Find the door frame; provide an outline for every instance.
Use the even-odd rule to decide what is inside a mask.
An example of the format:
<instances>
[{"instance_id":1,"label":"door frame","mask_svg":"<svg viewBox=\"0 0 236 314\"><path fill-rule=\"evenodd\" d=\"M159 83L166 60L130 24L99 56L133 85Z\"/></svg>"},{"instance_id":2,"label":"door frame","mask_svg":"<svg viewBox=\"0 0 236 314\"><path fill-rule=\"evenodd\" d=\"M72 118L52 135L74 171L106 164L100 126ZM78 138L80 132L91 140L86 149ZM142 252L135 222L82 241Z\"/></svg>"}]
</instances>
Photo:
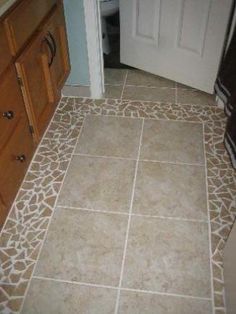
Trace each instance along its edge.
<instances>
[{"instance_id":1,"label":"door frame","mask_svg":"<svg viewBox=\"0 0 236 314\"><path fill-rule=\"evenodd\" d=\"M88 63L89 67L90 83L90 90L92 98L101 99L105 89L104 86L104 64L103 60L102 37L101 25L100 10L100 5L99 0L83 0L85 21L86 36L87 42Z\"/></svg>"}]
</instances>

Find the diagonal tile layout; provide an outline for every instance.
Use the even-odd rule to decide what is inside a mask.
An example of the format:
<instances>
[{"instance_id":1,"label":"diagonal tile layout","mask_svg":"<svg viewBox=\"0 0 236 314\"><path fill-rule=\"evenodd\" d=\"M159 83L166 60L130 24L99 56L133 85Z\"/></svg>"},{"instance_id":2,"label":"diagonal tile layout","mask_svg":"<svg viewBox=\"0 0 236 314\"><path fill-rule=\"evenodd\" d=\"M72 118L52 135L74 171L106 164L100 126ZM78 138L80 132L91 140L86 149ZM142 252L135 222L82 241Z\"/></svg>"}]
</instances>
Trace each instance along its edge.
<instances>
[{"instance_id":1,"label":"diagonal tile layout","mask_svg":"<svg viewBox=\"0 0 236 314\"><path fill-rule=\"evenodd\" d=\"M68 313L75 312L96 314L101 313L177 313L194 313L207 314L212 312L212 300L209 246L209 235L206 202L206 189L203 150L203 140L201 124L195 123L160 121L115 117L92 116L88 115L85 120L82 131L60 193L56 208L23 308L22 313ZM190 130L194 141L189 137ZM170 140L164 145L166 138Z\"/></svg>"}]
</instances>

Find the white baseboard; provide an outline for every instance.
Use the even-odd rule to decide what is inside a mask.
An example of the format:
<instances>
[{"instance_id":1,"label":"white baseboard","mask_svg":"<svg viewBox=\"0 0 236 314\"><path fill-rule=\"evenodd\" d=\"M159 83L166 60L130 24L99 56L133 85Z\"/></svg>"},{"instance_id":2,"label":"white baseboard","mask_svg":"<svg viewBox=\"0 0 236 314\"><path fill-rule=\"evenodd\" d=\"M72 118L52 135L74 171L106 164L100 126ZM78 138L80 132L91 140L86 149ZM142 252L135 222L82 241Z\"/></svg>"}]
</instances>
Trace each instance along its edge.
<instances>
[{"instance_id":1,"label":"white baseboard","mask_svg":"<svg viewBox=\"0 0 236 314\"><path fill-rule=\"evenodd\" d=\"M63 96L72 97L90 97L91 95L90 90L90 86L84 86L80 85L76 86L69 85L65 85L62 90L62 94Z\"/></svg>"}]
</instances>

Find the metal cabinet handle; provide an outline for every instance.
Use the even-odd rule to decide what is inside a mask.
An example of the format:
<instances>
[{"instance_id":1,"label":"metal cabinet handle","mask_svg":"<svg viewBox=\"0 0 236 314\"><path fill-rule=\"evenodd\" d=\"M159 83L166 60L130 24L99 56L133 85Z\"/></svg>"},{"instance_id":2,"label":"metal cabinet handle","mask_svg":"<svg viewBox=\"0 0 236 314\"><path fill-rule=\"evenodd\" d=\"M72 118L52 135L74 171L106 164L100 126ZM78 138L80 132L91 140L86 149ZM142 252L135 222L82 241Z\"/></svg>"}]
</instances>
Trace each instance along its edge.
<instances>
[{"instance_id":1,"label":"metal cabinet handle","mask_svg":"<svg viewBox=\"0 0 236 314\"><path fill-rule=\"evenodd\" d=\"M9 120L14 118L14 112L12 111L7 111L2 114L3 116L4 117L8 119L9 119Z\"/></svg>"},{"instance_id":2,"label":"metal cabinet handle","mask_svg":"<svg viewBox=\"0 0 236 314\"><path fill-rule=\"evenodd\" d=\"M51 65L52 65L54 57L54 49L53 45L47 37L46 35L44 38L44 40L49 48L51 55L50 61L48 63L49 68Z\"/></svg>"},{"instance_id":3,"label":"metal cabinet handle","mask_svg":"<svg viewBox=\"0 0 236 314\"><path fill-rule=\"evenodd\" d=\"M22 155L18 155L16 158L16 160L20 162L24 162L26 159L26 157L23 153Z\"/></svg>"},{"instance_id":4,"label":"metal cabinet handle","mask_svg":"<svg viewBox=\"0 0 236 314\"><path fill-rule=\"evenodd\" d=\"M56 41L55 40L51 32L49 31L48 30L46 37L45 35L44 40L48 46L51 54L51 57L49 63L48 62L49 67L51 66L56 55L57 51Z\"/></svg>"},{"instance_id":5,"label":"metal cabinet handle","mask_svg":"<svg viewBox=\"0 0 236 314\"><path fill-rule=\"evenodd\" d=\"M53 44L53 49L54 47L53 52L54 57L55 57L57 52L57 48L56 41L54 37L50 31L48 31L48 35Z\"/></svg>"}]
</instances>

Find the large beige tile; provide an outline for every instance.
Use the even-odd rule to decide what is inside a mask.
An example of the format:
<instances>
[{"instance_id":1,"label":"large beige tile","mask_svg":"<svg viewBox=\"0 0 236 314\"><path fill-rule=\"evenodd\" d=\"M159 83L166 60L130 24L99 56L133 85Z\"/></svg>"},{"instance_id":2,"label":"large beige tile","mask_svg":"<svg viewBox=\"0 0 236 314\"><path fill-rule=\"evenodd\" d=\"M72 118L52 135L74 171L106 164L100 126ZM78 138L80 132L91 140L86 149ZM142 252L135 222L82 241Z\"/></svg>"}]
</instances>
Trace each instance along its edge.
<instances>
[{"instance_id":1,"label":"large beige tile","mask_svg":"<svg viewBox=\"0 0 236 314\"><path fill-rule=\"evenodd\" d=\"M154 160L175 162L194 163L199 163L204 164L203 132L201 124L175 121L149 120L145 120L141 151L141 159L145 159Z\"/></svg>"},{"instance_id":2,"label":"large beige tile","mask_svg":"<svg viewBox=\"0 0 236 314\"><path fill-rule=\"evenodd\" d=\"M72 160L59 196L58 205L64 205L91 209L124 212L128 212L130 205L132 187L135 168L135 161L116 159L90 157L78 156L74 156Z\"/></svg>"},{"instance_id":3,"label":"large beige tile","mask_svg":"<svg viewBox=\"0 0 236 314\"><path fill-rule=\"evenodd\" d=\"M198 299L179 297L150 294L148 293L140 293L128 291L122 291L121 294L119 308L119 313L122 314L185 314L211 314L212 310L211 301Z\"/></svg>"},{"instance_id":4,"label":"large beige tile","mask_svg":"<svg viewBox=\"0 0 236 314\"><path fill-rule=\"evenodd\" d=\"M191 88L178 88L177 91L177 103L188 104L210 105L216 105L215 100L215 96L201 91L195 90Z\"/></svg>"},{"instance_id":5,"label":"large beige tile","mask_svg":"<svg viewBox=\"0 0 236 314\"><path fill-rule=\"evenodd\" d=\"M152 87L168 87L175 88L175 82L156 75L151 74L143 71L137 70L128 70L128 74L126 84L129 85L141 86Z\"/></svg>"},{"instance_id":6,"label":"large beige tile","mask_svg":"<svg viewBox=\"0 0 236 314\"><path fill-rule=\"evenodd\" d=\"M206 199L205 176L204 168L199 166L195 166L177 165L153 162L140 162L138 170L133 207L133 212L138 213L152 215L190 219L200 219L207 220L207 206Z\"/></svg>"},{"instance_id":7,"label":"large beige tile","mask_svg":"<svg viewBox=\"0 0 236 314\"><path fill-rule=\"evenodd\" d=\"M85 120L83 128L76 151L76 153L104 156L127 157L136 159L138 155L139 144L142 125L142 120L116 117L98 116L87 116Z\"/></svg>"},{"instance_id":8,"label":"large beige tile","mask_svg":"<svg viewBox=\"0 0 236 314\"><path fill-rule=\"evenodd\" d=\"M175 101L175 89L167 88L153 88L143 87L129 86L125 86L123 95L123 99L131 100L150 101L156 101L161 102L174 103Z\"/></svg>"},{"instance_id":9,"label":"large beige tile","mask_svg":"<svg viewBox=\"0 0 236 314\"><path fill-rule=\"evenodd\" d=\"M122 287L155 291L160 292L211 298L209 251L208 236L208 223L184 221L169 219L148 218L133 216L131 222Z\"/></svg>"},{"instance_id":10,"label":"large beige tile","mask_svg":"<svg viewBox=\"0 0 236 314\"><path fill-rule=\"evenodd\" d=\"M127 73L127 70L123 69L116 69L106 68L105 70L104 68L105 80L105 84L116 85L123 85L124 83L125 78Z\"/></svg>"},{"instance_id":11,"label":"large beige tile","mask_svg":"<svg viewBox=\"0 0 236 314\"><path fill-rule=\"evenodd\" d=\"M116 99L120 99L122 94L123 86L121 85L105 85L105 93L103 94L103 98L109 98Z\"/></svg>"},{"instance_id":12,"label":"large beige tile","mask_svg":"<svg viewBox=\"0 0 236 314\"><path fill-rule=\"evenodd\" d=\"M42 250L36 269L36 275L45 276L51 278L90 283L117 286L119 281L127 224L127 215L122 215L98 213L62 208L57 208L48 232L47 238Z\"/></svg>"},{"instance_id":13,"label":"large beige tile","mask_svg":"<svg viewBox=\"0 0 236 314\"><path fill-rule=\"evenodd\" d=\"M74 313L93 314L112 314L114 313L116 298L116 291L111 289L107 289L77 285L60 282L49 281L45 280L34 279L32 280L21 314L70 314Z\"/></svg>"}]
</instances>

